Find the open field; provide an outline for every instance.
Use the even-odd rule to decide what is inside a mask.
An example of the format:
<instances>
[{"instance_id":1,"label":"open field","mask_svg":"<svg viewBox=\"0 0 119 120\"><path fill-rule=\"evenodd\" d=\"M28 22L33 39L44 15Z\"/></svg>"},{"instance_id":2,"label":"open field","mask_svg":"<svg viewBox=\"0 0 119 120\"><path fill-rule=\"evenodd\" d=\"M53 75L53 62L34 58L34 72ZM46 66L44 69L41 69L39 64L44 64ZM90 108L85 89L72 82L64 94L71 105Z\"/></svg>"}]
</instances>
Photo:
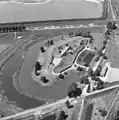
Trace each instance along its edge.
<instances>
[{"instance_id":1,"label":"open field","mask_svg":"<svg viewBox=\"0 0 119 120\"><path fill-rule=\"evenodd\" d=\"M112 102L114 99L118 91L118 89L112 89L114 90L109 90L101 94L87 98L86 98L84 102L85 102L83 108L84 109L82 115L81 120L95 120L99 119L97 120L104 120L103 113L102 115L101 110L105 110L107 113L109 109L112 103ZM87 119L87 115L88 115L88 119Z\"/></svg>"}]
</instances>

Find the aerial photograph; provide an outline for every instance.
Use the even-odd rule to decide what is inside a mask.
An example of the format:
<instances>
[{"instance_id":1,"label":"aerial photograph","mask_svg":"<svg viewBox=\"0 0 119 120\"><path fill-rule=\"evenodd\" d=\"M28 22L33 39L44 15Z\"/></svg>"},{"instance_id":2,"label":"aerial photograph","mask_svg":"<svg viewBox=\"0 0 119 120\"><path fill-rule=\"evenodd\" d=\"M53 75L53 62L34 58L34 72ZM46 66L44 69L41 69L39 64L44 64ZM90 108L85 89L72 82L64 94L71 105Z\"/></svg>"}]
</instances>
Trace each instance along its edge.
<instances>
[{"instance_id":1,"label":"aerial photograph","mask_svg":"<svg viewBox=\"0 0 119 120\"><path fill-rule=\"evenodd\" d=\"M0 0L0 120L119 120L119 0Z\"/></svg>"}]
</instances>

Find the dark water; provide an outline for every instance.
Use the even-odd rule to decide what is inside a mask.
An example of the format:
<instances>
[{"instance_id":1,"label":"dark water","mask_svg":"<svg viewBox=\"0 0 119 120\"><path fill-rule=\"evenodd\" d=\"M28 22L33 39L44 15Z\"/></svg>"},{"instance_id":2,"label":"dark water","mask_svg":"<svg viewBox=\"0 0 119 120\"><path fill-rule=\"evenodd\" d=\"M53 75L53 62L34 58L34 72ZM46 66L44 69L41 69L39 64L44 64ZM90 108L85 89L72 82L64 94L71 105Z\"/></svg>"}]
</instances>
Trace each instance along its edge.
<instances>
[{"instance_id":1,"label":"dark water","mask_svg":"<svg viewBox=\"0 0 119 120\"><path fill-rule=\"evenodd\" d=\"M94 104L92 103L90 104L89 104L86 112L85 119L83 120L91 120L92 113Z\"/></svg>"},{"instance_id":2,"label":"dark water","mask_svg":"<svg viewBox=\"0 0 119 120\"><path fill-rule=\"evenodd\" d=\"M12 101L16 101L16 102L19 106L20 107L26 109L32 108L40 105L44 102L42 100L40 103L40 101L27 97L18 93L14 87L13 84L12 79L13 81L12 76L16 70L20 62L22 57L20 56L23 55L18 52L16 52L16 54L10 58L8 62L4 65L3 74L4 75L0 76L0 80L2 81L2 88L4 91L4 95L8 97L8 99Z\"/></svg>"}]
</instances>

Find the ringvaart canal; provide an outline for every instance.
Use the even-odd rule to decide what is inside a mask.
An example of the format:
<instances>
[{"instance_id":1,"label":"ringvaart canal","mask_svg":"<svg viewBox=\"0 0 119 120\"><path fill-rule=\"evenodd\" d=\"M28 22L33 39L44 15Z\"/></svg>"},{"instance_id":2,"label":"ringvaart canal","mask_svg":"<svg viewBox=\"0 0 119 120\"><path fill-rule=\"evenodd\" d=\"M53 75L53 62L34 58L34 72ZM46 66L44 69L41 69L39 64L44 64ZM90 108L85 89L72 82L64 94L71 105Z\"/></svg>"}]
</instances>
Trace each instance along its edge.
<instances>
[{"instance_id":1,"label":"ringvaart canal","mask_svg":"<svg viewBox=\"0 0 119 120\"><path fill-rule=\"evenodd\" d=\"M44 103L43 100L38 100L34 99L36 98L40 99L51 100L58 100L63 98L67 96L68 87L76 80L78 80L80 75L73 72L73 76L72 74L67 77L64 81L59 81L55 84L50 87L44 87L44 88L37 83L33 80L31 74L33 70L36 60L37 59L41 44L42 43L38 42L30 47L29 48L26 52L24 59L23 56L23 51L17 51L15 55L14 55L6 62L2 71L2 76L1 74L0 79L2 82L2 88L4 91L4 95L8 97L9 100L16 101L16 102L20 107L25 108L29 108L38 106ZM20 70L16 80L13 79L14 73L18 71L18 69ZM26 95L29 95L35 98L31 98ZM25 95L18 93L21 92L25 94ZM16 86L17 90L15 89ZM19 92L16 91L18 90ZM15 84L15 87L14 86Z\"/></svg>"}]
</instances>

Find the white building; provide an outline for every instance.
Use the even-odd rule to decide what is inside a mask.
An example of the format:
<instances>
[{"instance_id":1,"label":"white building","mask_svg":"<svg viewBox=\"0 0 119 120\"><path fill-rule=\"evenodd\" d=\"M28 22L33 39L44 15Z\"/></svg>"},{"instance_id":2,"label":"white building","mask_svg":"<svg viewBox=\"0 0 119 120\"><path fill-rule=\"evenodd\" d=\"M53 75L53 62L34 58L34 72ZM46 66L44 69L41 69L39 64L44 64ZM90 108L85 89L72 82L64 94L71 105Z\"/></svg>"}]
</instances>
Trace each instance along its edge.
<instances>
[{"instance_id":1,"label":"white building","mask_svg":"<svg viewBox=\"0 0 119 120\"><path fill-rule=\"evenodd\" d=\"M104 67L101 73L101 75L100 79L105 82L112 82L119 81L119 69L117 68L113 68L111 67L111 63L109 62L107 62Z\"/></svg>"}]
</instances>

